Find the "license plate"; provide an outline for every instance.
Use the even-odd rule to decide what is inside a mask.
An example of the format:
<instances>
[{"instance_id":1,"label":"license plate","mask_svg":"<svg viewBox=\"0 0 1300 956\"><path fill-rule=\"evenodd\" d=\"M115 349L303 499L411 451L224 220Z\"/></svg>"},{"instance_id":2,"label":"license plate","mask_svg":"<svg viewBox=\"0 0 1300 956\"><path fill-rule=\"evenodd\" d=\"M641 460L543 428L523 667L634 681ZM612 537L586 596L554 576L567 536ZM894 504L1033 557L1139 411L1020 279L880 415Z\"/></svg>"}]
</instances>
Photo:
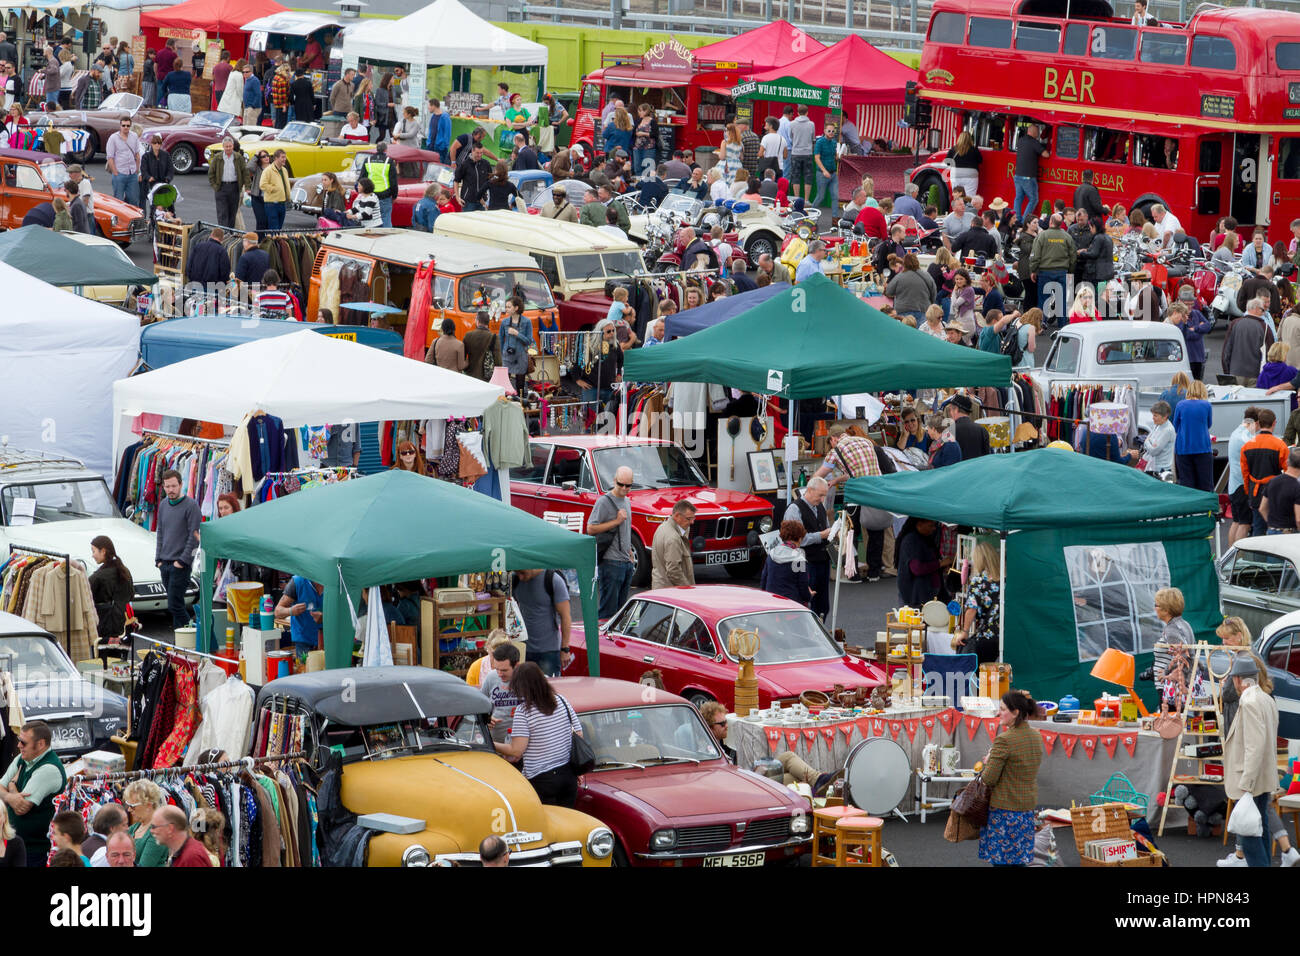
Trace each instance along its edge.
<instances>
[{"instance_id":1,"label":"license plate","mask_svg":"<svg viewBox=\"0 0 1300 956\"><path fill-rule=\"evenodd\" d=\"M161 595L165 593L165 589L161 583L152 583L145 585L145 587L149 595Z\"/></svg>"},{"instance_id":2,"label":"license plate","mask_svg":"<svg viewBox=\"0 0 1300 956\"><path fill-rule=\"evenodd\" d=\"M753 852L742 854L733 854L720 856L706 857L702 863L707 867L756 867L765 866L765 852Z\"/></svg>"},{"instance_id":3,"label":"license plate","mask_svg":"<svg viewBox=\"0 0 1300 956\"><path fill-rule=\"evenodd\" d=\"M87 724L84 719L73 719L51 725L52 747L57 750L64 749L72 749L89 746L89 734Z\"/></svg>"},{"instance_id":4,"label":"license plate","mask_svg":"<svg viewBox=\"0 0 1300 956\"><path fill-rule=\"evenodd\" d=\"M749 560L750 553L748 549L738 549L729 551L711 552L704 555L706 565L722 565L736 563L743 563Z\"/></svg>"}]
</instances>

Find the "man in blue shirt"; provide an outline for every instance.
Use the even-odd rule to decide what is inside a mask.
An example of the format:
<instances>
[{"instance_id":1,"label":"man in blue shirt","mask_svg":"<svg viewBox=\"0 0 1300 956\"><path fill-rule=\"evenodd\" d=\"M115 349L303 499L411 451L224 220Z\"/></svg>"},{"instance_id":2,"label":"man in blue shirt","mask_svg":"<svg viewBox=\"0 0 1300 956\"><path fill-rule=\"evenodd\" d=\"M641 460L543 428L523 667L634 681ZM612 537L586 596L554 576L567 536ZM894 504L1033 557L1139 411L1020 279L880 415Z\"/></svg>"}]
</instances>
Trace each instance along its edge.
<instances>
[{"instance_id":1,"label":"man in blue shirt","mask_svg":"<svg viewBox=\"0 0 1300 956\"><path fill-rule=\"evenodd\" d=\"M243 121L245 125L257 125L262 111L263 99L262 84L249 65L245 65L242 72L244 80L242 103L244 114Z\"/></svg>"},{"instance_id":2,"label":"man in blue shirt","mask_svg":"<svg viewBox=\"0 0 1300 956\"><path fill-rule=\"evenodd\" d=\"M286 616L290 619L290 637L297 650L313 650L317 648L321 631L323 600L323 585L317 584L302 576L294 576L286 587L276 609L277 615Z\"/></svg>"},{"instance_id":3,"label":"man in blue shirt","mask_svg":"<svg viewBox=\"0 0 1300 956\"><path fill-rule=\"evenodd\" d=\"M820 273L822 269L822 263L826 256L826 246L823 240L814 240L810 243L808 254L798 263L795 279L796 283L801 282L815 274Z\"/></svg>"},{"instance_id":4,"label":"man in blue shirt","mask_svg":"<svg viewBox=\"0 0 1300 956\"><path fill-rule=\"evenodd\" d=\"M895 214L913 216L919 223L924 214L924 209L918 199L919 188L916 183L908 182L904 188L904 194L895 200L894 210Z\"/></svg>"},{"instance_id":5,"label":"man in blue shirt","mask_svg":"<svg viewBox=\"0 0 1300 956\"><path fill-rule=\"evenodd\" d=\"M435 97L429 98L430 118L427 140L429 150L437 153L443 162L449 162L449 154L452 128L450 115L442 107L439 99Z\"/></svg>"}]
</instances>

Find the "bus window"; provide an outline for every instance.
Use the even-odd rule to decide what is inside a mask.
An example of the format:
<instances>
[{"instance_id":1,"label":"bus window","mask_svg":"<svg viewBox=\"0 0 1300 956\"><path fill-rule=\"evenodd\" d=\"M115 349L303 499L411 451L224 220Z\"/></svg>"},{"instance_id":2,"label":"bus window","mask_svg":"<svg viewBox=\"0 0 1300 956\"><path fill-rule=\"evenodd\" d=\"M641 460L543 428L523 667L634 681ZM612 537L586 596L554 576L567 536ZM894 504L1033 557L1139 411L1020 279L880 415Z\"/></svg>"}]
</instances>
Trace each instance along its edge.
<instances>
[{"instance_id":1,"label":"bus window","mask_svg":"<svg viewBox=\"0 0 1300 956\"><path fill-rule=\"evenodd\" d=\"M1235 70L1237 66L1235 49L1230 39L1224 37L1197 35L1192 40L1190 59L1190 67L1205 69Z\"/></svg>"},{"instance_id":2,"label":"bus window","mask_svg":"<svg viewBox=\"0 0 1300 956\"><path fill-rule=\"evenodd\" d=\"M999 49L1007 49L1011 48L1012 32L1012 24L1011 20L980 17L970 17L969 46Z\"/></svg>"},{"instance_id":3,"label":"bus window","mask_svg":"<svg viewBox=\"0 0 1300 956\"><path fill-rule=\"evenodd\" d=\"M931 20L928 41L934 43L961 45L964 39L965 29L965 18L961 13L941 12L935 14Z\"/></svg>"},{"instance_id":4,"label":"bus window","mask_svg":"<svg viewBox=\"0 0 1300 956\"><path fill-rule=\"evenodd\" d=\"M1136 134L1133 161L1135 165L1151 168L1177 170L1178 144L1176 139L1156 135Z\"/></svg>"},{"instance_id":5,"label":"bus window","mask_svg":"<svg viewBox=\"0 0 1300 956\"><path fill-rule=\"evenodd\" d=\"M1218 139L1206 138L1200 144L1198 170L1200 174L1216 174L1220 172L1222 167L1222 142Z\"/></svg>"},{"instance_id":6,"label":"bus window","mask_svg":"<svg viewBox=\"0 0 1300 956\"><path fill-rule=\"evenodd\" d=\"M1006 114L996 113L975 113L970 116L967 125L972 134L977 147L999 150L1004 149Z\"/></svg>"},{"instance_id":7,"label":"bus window","mask_svg":"<svg viewBox=\"0 0 1300 956\"><path fill-rule=\"evenodd\" d=\"M586 84L583 89L580 107L587 109L599 109L601 105L600 100L600 87L594 84Z\"/></svg>"},{"instance_id":8,"label":"bus window","mask_svg":"<svg viewBox=\"0 0 1300 956\"><path fill-rule=\"evenodd\" d=\"M1144 32L1142 36L1140 58L1141 62L1169 65L1182 65L1186 58L1186 37L1174 35Z\"/></svg>"},{"instance_id":9,"label":"bus window","mask_svg":"<svg viewBox=\"0 0 1300 956\"><path fill-rule=\"evenodd\" d=\"M1099 25L1094 29L1091 46L1091 57L1118 60L1131 60L1135 57L1138 32L1132 28Z\"/></svg>"},{"instance_id":10,"label":"bus window","mask_svg":"<svg viewBox=\"0 0 1300 956\"><path fill-rule=\"evenodd\" d=\"M1076 160L1080 158L1081 129L1077 126L1067 125L1062 125L1057 128L1056 145L1056 155L1063 159Z\"/></svg>"},{"instance_id":11,"label":"bus window","mask_svg":"<svg viewBox=\"0 0 1300 956\"><path fill-rule=\"evenodd\" d=\"M1114 130L1098 127L1087 127L1084 160L1097 162L1116 163L1126 163L1128 159L1129 134L1124 131Z\"/></svg>"},{"instance_id":12,"label":"bus window","mask_svg":"<svg viewBox=\"0 0 1300 956\"><path fill-rule=\"evenodd\" d=\"M1047 53L1056 53L1060 46L1060 27L1056 25L1021 22L1016 26L1015 49L1025 51Z\"/></svg>"},{"instance_id":13,"label":"bus window","mask_svg":"<svg viewBox=\"0 0 1300 956\"><path fill-rule=\"evenodd\" d=\"M1279 43L1276 49L1276 61L1278 69L1290 71L1300 71L1300 43L1294 42Z\"/></svg>"},{"instance_id":14,"label":"bus window","mask_svg":"<svg viewBox=\"0 0 1300 956\"><path fill-rule=\"evenodd\" d=\"M1052 141L1051 133L1053 128L1040 121L1031 117L1020 116L1015 120L1012 131L1012 142L1008 148L1014 152L1020 135L1030 123L1036 124L1040 129L1039 140L1050 149Z\"/></svg>"},{"instance_id":15,"label":"bus window","mask_svg":"<svg viewBox=\"0 0 1300 956\"><path fill-rule=\"evenodd\" d=\"M1067 55L1078 56L1087 55L1090 25L1085 23L1070 23L1066 27L1063 52Z\"/></svg>"},{"instance_id":16,"label":"bus window","mask_svg":"<svg viewBox=\"0 0 1300 956\"><path fill-rule=\"evenodd\" d=\"M1300 138L1294 137L1284 137L1279 139L1277 171L1277 175L1279 179L1294 180L1300 179Z\"/></svg>"}]
</instances>

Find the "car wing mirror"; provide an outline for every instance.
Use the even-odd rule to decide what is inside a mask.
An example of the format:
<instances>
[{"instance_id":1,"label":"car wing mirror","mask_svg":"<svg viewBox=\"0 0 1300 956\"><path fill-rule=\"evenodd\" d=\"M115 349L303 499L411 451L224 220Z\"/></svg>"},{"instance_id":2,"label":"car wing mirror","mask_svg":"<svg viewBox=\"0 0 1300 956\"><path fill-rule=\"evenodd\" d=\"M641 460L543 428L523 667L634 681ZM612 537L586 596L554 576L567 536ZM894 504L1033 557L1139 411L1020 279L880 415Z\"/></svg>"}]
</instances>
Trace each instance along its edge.
<instances>
[{"instance_id":1,"label":"car wing mirror","mask_svg":"<svg viewBox=\"0 0 1300 956\"><path fill-rule=\"evenodd\" d=\"M577 486L575 481L564 481L561 486L563 490L568 492L572 492L576 491Z\"/></svg>"}]
</instances>

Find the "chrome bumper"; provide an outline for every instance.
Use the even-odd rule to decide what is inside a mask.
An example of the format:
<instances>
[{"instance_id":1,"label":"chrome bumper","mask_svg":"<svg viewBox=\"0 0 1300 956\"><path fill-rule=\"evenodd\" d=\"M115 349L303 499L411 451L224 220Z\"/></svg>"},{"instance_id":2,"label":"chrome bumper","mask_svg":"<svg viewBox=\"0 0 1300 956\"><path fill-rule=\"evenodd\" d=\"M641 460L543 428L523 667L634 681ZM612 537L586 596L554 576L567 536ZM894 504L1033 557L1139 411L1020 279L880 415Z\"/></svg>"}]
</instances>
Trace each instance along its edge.
<instances>
[{"instance_id":1,"label":"chrome bumper","mask_svg":"<svg viewBox=\"0 0 1300 956\"><path fill-rule=\"evenodd\" d=\"M785 849L804 845L811 841L811 834L806 834L775 844L764 844L739 846L700 852L681 852L669 851L657 853L636 853L637 858L650 861L665 861L691 859L700 859L708 857L733 855Z\"/></svg>"},{"instance_id":2,"label":"chrome bumper","mask_svg":"<svg viewBox=\"0 0 1300 956\"><path fill-rule=\"evenodd\" d=\"M558 843L532 850L511 850L508 867L534 867L583 866L583 848L581 842L574 842ZM462 866L481 866L479 857L476 853L463 853L439 854L434 858L435 864L442 861L454 862Z\"/></svg>"}]
</instances>

